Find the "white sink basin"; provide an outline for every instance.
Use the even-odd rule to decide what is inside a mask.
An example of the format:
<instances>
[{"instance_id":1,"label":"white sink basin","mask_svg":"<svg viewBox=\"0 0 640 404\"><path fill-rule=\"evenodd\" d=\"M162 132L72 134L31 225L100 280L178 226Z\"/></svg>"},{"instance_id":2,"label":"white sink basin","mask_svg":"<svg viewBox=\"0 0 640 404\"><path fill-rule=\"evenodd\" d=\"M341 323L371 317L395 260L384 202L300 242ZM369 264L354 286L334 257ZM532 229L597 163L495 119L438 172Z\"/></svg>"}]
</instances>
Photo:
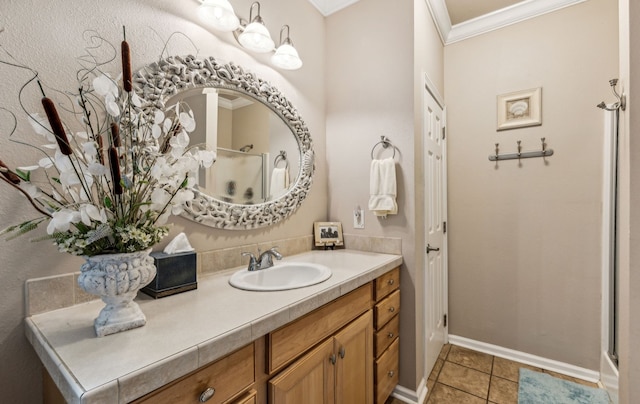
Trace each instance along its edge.
<instances>
[{"instance_id":1,"label":"white sink basin","mask_svg":"<svg viewBox=\"0 0 640 404\"><path fill-rule=\"evenodd\" d=\"M299 262L285 262L276 264L270 268L253 271L249 271L246 269L235 272L230 278L229 283L233 286L240 289L254 291L273 291L286 290L304 287L320 283L330 278L332 274L330 268L319 264Z\"/></svg>"}]
</instances>

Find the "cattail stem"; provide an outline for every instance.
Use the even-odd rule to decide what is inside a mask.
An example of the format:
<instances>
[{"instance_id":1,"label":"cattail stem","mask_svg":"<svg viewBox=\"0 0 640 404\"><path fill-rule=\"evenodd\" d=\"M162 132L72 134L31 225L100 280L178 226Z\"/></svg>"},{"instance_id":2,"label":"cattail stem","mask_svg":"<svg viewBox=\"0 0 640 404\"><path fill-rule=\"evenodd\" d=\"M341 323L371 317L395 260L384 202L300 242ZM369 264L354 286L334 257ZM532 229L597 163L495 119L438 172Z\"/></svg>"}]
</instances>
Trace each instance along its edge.
<instances>
[{"instance_id":1,"label":"cattail stem","mask_svg":"<svg viewBox=\"0 0 640 404\"><path fill-rule=\"evenodd\" d=\"M121 195L123 192L121 181L121 176L118 155L117 151L115 147L111 147L109 150L109 160L113 185L113 190L115 195Z\"/></svg>"},{"instance_id":2,"label":"cattail stem","mask_svg":"<svg viewBox=\"0 0 640 404\"><path fill-rule=\"evenodd\" d=\"M120 136L119 127L117 123L113 122L110 126L111 130L112 144L115 147L119 147L122 145Z\"/></svg>"},{"instance_id":3,"label":"cattail stem","mask_svg":"<svg viewBox=\"0 0 640 404\"><path fill-rule=\"evenodd\" d=\"M53 216L48 212L44 210L36 204L35 200L22 188L15 184L9 180L3 177L0 177L0 180L3 180L23 194L35 209L40 213L46 216L51 217Z\"/></svg>"},{"instance_id":4,"label":"cattail stem","mask_svg":"<svg viewBox=\"0 0 640 404\"><path fill-rule=\"evenodd\" d=\"M104 165L104 161L103 148L104 148L102 136L99 134L97 135L98 153L98 158L100 163Z\"/></svg>"},{"instance_id":5,"label":"cattail stem","mask_svg":"<svg viewBox=\"0 0 640 404\"><path fill-rule=\"evenodd\" d=\"M0 161L0 167L3 167L0 171L5 178L10 181L14 184L18 184L21 182L20 177L10 170L8 166L1 160Z\"/></svg>"},{"instance_id":6,"label":"cattail stem","mask_svg":"<svg viewBox=\"0 0 640 404\"><path fill-rule=\"evenodd\" d=\"M53 101L46 97L42 97L42 103L50 125L59 147L62 154L67 155L71 155L73 152L69 144L67 137L66 132L58 114Z\"/></svg>"},{"instance_id":7,"label":"cattail stem","mask_svg":"<svg viewBox=\"0 0 640 404\"><path fill-rule=\"evenodd\" d=\"M128 44L126 40L126 33L123 26L123 33L124 39L121 43L121 57L122 61L123 83L123 87L125 91L130 92L132 91L132 79L131 64L130 49Z\"/></svg>"}]
</instances>

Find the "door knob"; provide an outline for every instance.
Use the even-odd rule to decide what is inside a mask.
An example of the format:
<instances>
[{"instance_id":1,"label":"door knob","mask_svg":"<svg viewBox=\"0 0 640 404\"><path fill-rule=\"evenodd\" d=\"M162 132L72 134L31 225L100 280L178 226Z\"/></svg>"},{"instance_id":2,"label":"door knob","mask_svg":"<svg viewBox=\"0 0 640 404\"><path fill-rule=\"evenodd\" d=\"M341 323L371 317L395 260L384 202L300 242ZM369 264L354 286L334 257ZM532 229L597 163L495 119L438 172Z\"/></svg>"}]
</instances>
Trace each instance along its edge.
<instances>
[{"instance_id":1,"label":"door knob","mask_svg":"<svg viewBox=\"0 0 640 404\"><path fill-rule=\"evenodd\" d=\"M427 244L426 251L427 254L429 254L429 252L434 251L440 251L440 248L435 248L430 246L430 244Z\"/></svg>"}]
</instances>

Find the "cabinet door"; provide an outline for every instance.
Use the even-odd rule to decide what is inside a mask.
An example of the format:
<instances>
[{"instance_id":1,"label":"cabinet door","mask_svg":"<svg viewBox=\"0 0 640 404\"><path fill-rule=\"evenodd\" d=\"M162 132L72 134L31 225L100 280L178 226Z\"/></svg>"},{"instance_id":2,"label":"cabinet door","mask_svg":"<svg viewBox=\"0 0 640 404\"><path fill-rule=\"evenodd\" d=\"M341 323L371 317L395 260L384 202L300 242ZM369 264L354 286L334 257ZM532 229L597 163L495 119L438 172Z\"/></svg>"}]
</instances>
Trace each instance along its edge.
<instances>
[{"instance_id":1,"label":"cabinet door","mask_svg":"<svg viewBox=\"0 0 640 404\"><path fill-rule=\"evenodd\" d=\"M373 325L373 316L370 310L335 335L334 340L337 357L336 368L336 404L368 404L373 403Z\"/></svg>"},{"instance_id":2,"label":"cabinet door","mask_svg":"<svg viewBox=\"0 0 640 404\"><path fill-rule=\"evenodd\" d=\"M334 403L335 385L335 370L332 362L336 360L333 351L333 340L329 339L300 359L269 381L269 402L273 404L329 404Z\"/></svg>"}]
</instances>

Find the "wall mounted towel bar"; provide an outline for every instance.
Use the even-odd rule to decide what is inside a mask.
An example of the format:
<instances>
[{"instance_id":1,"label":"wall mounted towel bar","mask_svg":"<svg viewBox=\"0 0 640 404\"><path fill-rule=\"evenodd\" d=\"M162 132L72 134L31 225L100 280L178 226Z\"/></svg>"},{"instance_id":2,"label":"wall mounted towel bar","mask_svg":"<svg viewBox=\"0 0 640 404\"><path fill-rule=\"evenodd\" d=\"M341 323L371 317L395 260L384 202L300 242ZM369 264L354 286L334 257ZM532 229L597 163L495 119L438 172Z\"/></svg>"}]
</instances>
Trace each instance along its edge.
<instances>
[{"instance_id":1,"label":"wall mounted towel bar","mask_svg":"<svg viewBox=\"0 0 640 404\"><path fill-rule=\"evenodd\" d=\"M521 159L539 157L545 157L552 156L554 153L553 149L547 149L546 147L545 138L541 138L541 150L537 151L521 152L521 142L519 139L517 142L517 153L499 154L499 143L495 143L495 154L489 156L489 161L509 160L514 159Z\"/></svg>"},{"instance_id":2,"label":"wall mounted towel bar","mask_svg":"<svg viewBox=\"0 0 640 404\"><path fill-rule=\"evenodd\" d=\"M373 146L372 150L371 151L371 159L374 160L374 150L375 150L377 146L381 145L384 149L391 147L393 151L393 155L392 158L395 158L396 152L396 148L386 136L381 136L381 140Z\"/></svg>"}]
</instances>

